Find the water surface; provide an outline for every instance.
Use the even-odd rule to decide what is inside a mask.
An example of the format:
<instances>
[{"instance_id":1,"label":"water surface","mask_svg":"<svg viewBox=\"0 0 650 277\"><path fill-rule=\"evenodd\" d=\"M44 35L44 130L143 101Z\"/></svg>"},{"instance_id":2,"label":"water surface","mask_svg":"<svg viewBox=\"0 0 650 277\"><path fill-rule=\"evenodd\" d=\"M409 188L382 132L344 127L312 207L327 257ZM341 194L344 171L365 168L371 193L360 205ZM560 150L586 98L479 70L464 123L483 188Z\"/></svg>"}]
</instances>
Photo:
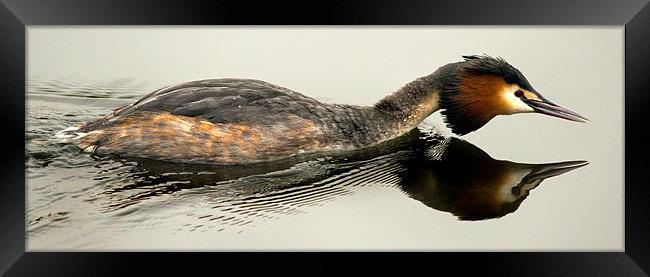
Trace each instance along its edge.
<instances>
[{"instance_id":1,"label":"water surface","mask_svg":"<svg viewBox=\"0 0 650 277\"><path fill-rule=\"evenodd\" d=\"M27 249L32 250L230 250L234 249L437 250L570 250L621 251L623 247L623 29L619 27L385 27L256 28L250 26L226 28L112 27L28 27L25 164L27 205L26 209ZM195 166L88 154L54 137L56 131L99 117L156 89L181 82L211 78L254 78L280 85L327 102L369 105L411 80L430 73L443 63L459 61L461 55L485 53L503 57L523 72L535 88L547 98L586 116L591 121L584 125L536 114L498 116L478 131L459 138L450 138L437 113L418 129L398 141L375 148L337 156L329 155L288 162L234 167ZM577 164L559 164L555 172L543 164L586 160L589 164L554 177L547 177Z\"/></svg>"},{"instance_id":2,"label":"water surface","mask_svg":"<svg viewBox=\"0 0 650 277\"><path fill-rule=\"evenodd\" d=\"M373 210L373 201L394 203L391 209L415 208L440 217L434 220L455 221L496 220L516 211L533 190L546 179L586 165L587 161L571 161L558 164L528 164L494 159L478 147L464 140L441 135L437 128L428 122L397 140L367 149L340 154L297 158L292 160L251 165L219 166L183 164L124 157L90 155L63 140L53 137L57 131L97 117L144 94L147 86L131 80L119 80L107 83L82 85L60 81L34 81L29 85L27 126L28 230L29 245L35 249L112 249L166 248L169 242L177 246L184 245L180 241L211 235L211 244L201 242L201 247L222 248L220 236L226 245L232 245L237 240L275 230L266 226L277 220L295 221L291 225L302 225L299 215L330 218L330 224L353 229L356 224L374 225L384 220L379 216L350 224L340 212L339 202L361 197L366 206L359 208ZM140 238L132 242L132 235L148 237L150 232L167 242ZM557 172L540 177L550 165ZM233 233L242 235L233 239ZM288 227L287 234L295 231Z\"/></svg>"}]
</instances>

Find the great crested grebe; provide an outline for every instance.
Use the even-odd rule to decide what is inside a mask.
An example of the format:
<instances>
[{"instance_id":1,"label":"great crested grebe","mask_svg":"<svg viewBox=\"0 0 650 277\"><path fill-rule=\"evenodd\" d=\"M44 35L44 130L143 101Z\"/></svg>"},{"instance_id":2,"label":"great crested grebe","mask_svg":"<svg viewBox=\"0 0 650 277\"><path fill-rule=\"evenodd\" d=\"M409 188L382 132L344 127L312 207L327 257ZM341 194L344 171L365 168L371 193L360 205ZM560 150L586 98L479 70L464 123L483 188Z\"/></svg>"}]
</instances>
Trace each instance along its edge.
<instances>
[{"instance_id":1,"label":"great crested grebe","mask_svg":"<svg viewBox=\"0 0 650 277\"><path fill-rule=\"evenodd\" d=\"M476 130L484 125L495 116L529 112L536 112L585 123L585 118L542 97L518 70L499 57L463 55L464 61L444 65L431 74L415 80L371 106L360 106L324 103L282 87L258 80L244 79L216 79L188 82L154 91L134 103L119 108L97 120L61 131L59 136L72 138L74 143L87 152L99 154L112 154L187 163L222 164L244 164L277 160L305 153L354 149L378 144L401 136L414 128L432 113L440 109L447 125L456 135L463 135Z\"/></svg>"}]
</instances>

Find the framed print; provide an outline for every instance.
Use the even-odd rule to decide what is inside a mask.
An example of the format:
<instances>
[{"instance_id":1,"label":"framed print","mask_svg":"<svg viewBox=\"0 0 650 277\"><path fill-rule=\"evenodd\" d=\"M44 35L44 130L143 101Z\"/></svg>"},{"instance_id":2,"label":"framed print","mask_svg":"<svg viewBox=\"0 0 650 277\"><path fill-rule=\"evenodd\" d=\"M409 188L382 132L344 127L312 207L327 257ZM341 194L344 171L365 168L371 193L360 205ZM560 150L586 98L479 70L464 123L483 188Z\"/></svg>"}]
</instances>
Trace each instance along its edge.
<instances>
[{"instance_id":1,"label":"framed print","mask_svg":"<svg viewBox=\"0 0 650 277\"><path fill-rule=\"evenodd\" d=\"M644 276L648 270L647 190L642 173L645 157L644 115L650 9L645 1L603 3L595 1L549 2L430 2L424 1L330 4L303 14L281 4L256 3L252 12L246 5L221 2L199 3L141 1L132 3L65 1L4 1L2 9L4 86L5 158L2 206L3 233L0 269L10 275L121 275L136 267L148 274L147 259L163 262L259 259L271 264L285 255L297 260L336 257L321 252L336 252L344 259L357 259L350 252L361 252L372 260L419 259L449 268L452 261L475 265L458 269L493 275L609 275Z\"/></svg>"}]
</instances>

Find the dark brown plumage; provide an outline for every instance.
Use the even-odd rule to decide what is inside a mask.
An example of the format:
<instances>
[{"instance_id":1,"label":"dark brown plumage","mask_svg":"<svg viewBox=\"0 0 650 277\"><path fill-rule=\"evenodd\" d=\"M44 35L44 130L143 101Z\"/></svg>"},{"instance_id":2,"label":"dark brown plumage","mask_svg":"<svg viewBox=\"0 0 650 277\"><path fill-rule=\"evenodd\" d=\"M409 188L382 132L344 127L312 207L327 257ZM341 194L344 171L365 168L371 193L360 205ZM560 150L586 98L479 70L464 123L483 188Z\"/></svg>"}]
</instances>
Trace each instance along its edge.
<instances>
[{"instance_id":1,"label":"dark brown plumage","mask_svg":"<svg viewBox=\"0 0 650 277\"><path fill-rule=\"evenodd\" d=\"M504 61L486 56L466 56L464 61L448 64L428 75L411 82L372 106L360 106L324 103L288 89L262 81L246 79L218 79L189 82L154 91L132 104L121 107L99 119L62 132L63 136L74 137L74 142L87 152L151 158L179 162L222 164L254 163L281 159L307 153L348 150L375 145L401 136L414 128L434 111L441 109L447 124L454 133L462 135L480 128L496 115L541 110L553 115L571 119L572 114L565 114L535 91L519 71ZM516 89L523 90L523 96L516 98L514 94Z\"/></svg>"}]
</instances>

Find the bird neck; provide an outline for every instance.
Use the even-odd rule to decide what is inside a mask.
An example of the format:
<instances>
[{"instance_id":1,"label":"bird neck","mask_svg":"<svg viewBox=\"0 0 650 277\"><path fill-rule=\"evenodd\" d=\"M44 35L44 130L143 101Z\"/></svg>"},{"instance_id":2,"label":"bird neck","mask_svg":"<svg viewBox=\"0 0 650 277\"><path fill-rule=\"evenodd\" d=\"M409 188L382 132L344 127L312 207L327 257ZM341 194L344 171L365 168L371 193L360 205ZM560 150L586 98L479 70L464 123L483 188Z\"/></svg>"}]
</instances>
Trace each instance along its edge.
<instances>
[{"instance_id":1,"label":"bird neck","mask_svg":"<svg viewBox=\"0 0 650 277\"><path fill-rule=\"evenodd\" d=\"M442 80L439 78L439 74L434 73L417 79L407 84L395 92L387 96L374 105L375 109L386 115L394 121L401 132L405 132L414 128L430 115L440 108L440 93L441 89L440 85Z\"/></svg>"}]
</instances>

